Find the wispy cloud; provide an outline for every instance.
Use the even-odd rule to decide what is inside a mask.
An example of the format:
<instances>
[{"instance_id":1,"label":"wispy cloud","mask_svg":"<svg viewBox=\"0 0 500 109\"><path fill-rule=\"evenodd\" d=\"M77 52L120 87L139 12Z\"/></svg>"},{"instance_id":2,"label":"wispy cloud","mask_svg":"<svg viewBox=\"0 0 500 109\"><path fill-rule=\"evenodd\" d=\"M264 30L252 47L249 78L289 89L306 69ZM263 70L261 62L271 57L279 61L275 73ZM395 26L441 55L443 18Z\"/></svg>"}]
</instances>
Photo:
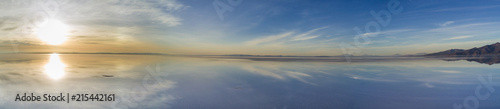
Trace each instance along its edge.
<instances>
[{"instance_id":1,"label":"wispy cloud","mask_svg":"<svg viewBox=\"0 0 500 109\"><path fill-rule=\"evenodd\" d=\"M482 22L480 23L472 23L460 25L456 25L450 26L440 28L430 29L422 32L455 32L459 31L468 30L479 27L491 26L495 26L499 24L500 22Z\"/></svg>"},{"instance_id":2,"label":"wispy cloud","mask_svg":"<svg viewBox=\"0 0 500 109\"><path fill-rule=\"evenodd\" d=\"M181 25L182 18L175 16L171 13L187 7L179 3L175 0L148 1L142 1L124 0L122 1L91 1L80 3L78 2L65 5L62 9L72 10L74 6L75 7L87 7L85 8L78 8L75 14L68 12L62 12L66 15L76 15L72 17L84 15L92 15L90 16L86 16L84 17L99 18L115 18L120 16L125 17L139 21L143 21L148 20L155 21L168 26L174 26Z\"/></svg>"},{"instance_id":3,"label":"wispy cloud","mask_svg":"<svg viewBox=\"0 0 500 109\"><path fill-rule=\"evenodd\" d=\"M392 34L404 32L414 31L416 29L397 29L395 30L390 30L377 32L373 32L361 34L359 35L364 36L372 37L377 36L383 34Z\"/></svg>"},{"instance_id":4,"label":"wispy cloud","mask_svg":"<svg viewBox=\"0 0 500 109\"><path fill-rule=\"evenodd\" d=\"M444 40L449 40L462 39L474 37L475 36L456 36L458 37L454 37L443 39Z\"/></svg>"},{"instance_id":5,"label":"wispy cloud","mask_svg":"<svg viewBox=\"0 0 500 109\"><path fill-rule=\"evenodd\" d=\"M247 45L257 45L259 44L273 41L287 37L293 34L295 32L287 32L285 33L281 33L283 34L269 36L262 38L255 39L250 41L246 42Z\"/></svg>"},{"instance_id":6,"label":"wispy cloud","mask_svg":"<svg viewBox=\"0 0 500 109\"><path fill-rule=\"evenodd\" d=\"M308 40L313 39L319 37L319 35L315 35L317 36L311 36L305 37L295 38L291 40L293 41L297 41Z\"/></svg>"},{"instance_id":7,"label":"wispy cloud","mask_svg":"<svg viewBox=\"0 0 500 109\"><path fill-rule=\"evenodd\" d=\"M319 35L310 35L315 33L318 31L329 27L320 27L322 28L318 28L311 30L307 31L307 32L296 35L293 35L296 33L294 32L288 32L276 35L273 35L261 38L254 39L246 42L245 44L248 45L258 45L262 43L265 43L274 41L282 39L288 38L285 40L288 40L284 42L291 41L303 41L313 39L321 36ZM286 37L293 36L295 37L289 38Z\"/></svg>"},{"instance_id":8,"label":"wispy cloud","mask_svg":"<svg viewBox=\"0 0 500 109\"><path fill-rule=\"evenodd\" d=\"M311 34L315 33L315 32L329 27L320 27L322 28L318 28L305 32L307 33L300 34L292 38L291 41L300 41L313 39L319 37L319 35L315 35L311 36Z\"/></svg>"},{"instance_id":9,"label":"wispy cloud","mask_svg":"<svg viewBox=\"0 0 500 109\"><path fill-rule=\"evenodd\" d=\"M429 83L426 83L422 85L426 87L429 88L434 88L435 86Z\"/></svg>"},{"instance_id":10,"label":"wispy cloud","mask_svg":"<svg viewBox=\"0 0 500 109\"><path fill-rule=\"evenodd\" d=\"M456 22L454 21L447 21L438 25L444 27L452 24Z\"/></svg>"}]
</instances>

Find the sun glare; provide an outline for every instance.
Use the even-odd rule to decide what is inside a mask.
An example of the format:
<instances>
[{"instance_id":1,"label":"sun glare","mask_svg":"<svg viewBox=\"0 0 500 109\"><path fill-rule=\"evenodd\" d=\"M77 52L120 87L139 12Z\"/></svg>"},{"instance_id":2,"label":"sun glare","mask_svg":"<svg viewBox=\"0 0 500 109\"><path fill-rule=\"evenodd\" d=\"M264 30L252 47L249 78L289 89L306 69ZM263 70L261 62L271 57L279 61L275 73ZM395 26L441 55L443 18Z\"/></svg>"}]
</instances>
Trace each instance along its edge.
<instances>
[{"instance_id":1,"label":"sun glare","mask_svg":"<svg viewBox=\"0 0 500 109\"><path fill-rule=\"evenodd\" d=\"M53 20L49 20L40 26L39 31L38 29L36 35L37 33L38 38L48 44L53 45L57 45L61 44L67 39L66 35L68 35L68 27L63 23L58 20L51 19Z\"/></svg>"},{"instance_id":2,"label":"sun glare","mask_svg":"<svg viewBox=\"0 0 500 109\"><path fill-rule=\"evenodd\" d=\"M44 72L52 79L57 80L63 77L65 73L65 69L66 65L62 62L59 56L59 54L50 54L50 58L48 63L44 66L45 70Z\"/></svg>"}]
</instances>

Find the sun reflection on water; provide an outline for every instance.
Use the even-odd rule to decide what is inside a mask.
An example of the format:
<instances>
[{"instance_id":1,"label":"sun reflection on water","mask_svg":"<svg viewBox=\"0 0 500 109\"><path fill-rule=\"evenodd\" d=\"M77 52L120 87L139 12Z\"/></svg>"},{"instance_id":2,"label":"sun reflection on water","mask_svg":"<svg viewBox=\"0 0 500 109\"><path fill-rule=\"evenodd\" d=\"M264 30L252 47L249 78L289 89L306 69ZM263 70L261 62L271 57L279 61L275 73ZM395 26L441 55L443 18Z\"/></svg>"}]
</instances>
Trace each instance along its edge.
<instances>
[{"instance_id":1,"label":"sun reflection on water","mask_svg":"<svg viewBox=\"0 0 500 109\"><path fill-rule=\"evenodd\" d=\"M59 54L53 53L55 54L50 54L50 59L48 63L44 66L45 69L44 73L46 73L51 79L58 80L64 76L65 72L65 70L64 72L66 66L61 60L59 56Z\"/></svg>"}]
</instances>

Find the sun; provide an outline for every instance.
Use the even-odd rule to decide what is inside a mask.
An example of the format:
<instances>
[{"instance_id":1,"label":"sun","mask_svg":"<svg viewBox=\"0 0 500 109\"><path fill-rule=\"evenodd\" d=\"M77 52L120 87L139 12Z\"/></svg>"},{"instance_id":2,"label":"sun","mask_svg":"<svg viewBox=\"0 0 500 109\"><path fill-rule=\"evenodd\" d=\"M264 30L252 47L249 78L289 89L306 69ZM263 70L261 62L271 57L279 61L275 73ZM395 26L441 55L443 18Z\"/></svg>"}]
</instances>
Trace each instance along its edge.
<instances>
[{"instance_id":1,"label":"sun","mask_svg":"<svg viewBox=\"0 0 500 109\"><path fill-rule=\"evenodd\" d=\"M68 26L58 20L52 19L40 25L40 27L37 31L36 34L40 40L41 40L48 44L53 45L58 45L63 43L67 39L66 35L68 35Z\"/></svg>"}]
</instances>

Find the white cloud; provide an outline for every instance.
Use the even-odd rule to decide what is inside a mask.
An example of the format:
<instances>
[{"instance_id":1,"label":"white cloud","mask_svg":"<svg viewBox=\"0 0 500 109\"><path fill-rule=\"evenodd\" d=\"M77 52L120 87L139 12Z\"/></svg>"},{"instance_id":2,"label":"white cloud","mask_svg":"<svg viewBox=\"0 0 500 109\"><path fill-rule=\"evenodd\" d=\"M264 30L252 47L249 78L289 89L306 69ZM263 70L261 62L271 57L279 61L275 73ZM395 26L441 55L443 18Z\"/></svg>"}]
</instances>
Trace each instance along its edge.
<instances>
[{"instance_id":1,"label":"white cloud","mask_svg":"<svg viewBox=\"0 0 500 109\"><path fill-rule=\"evenodd\" d=\"M474 37L475 36L456 36L458 37L454 37L443 39L444 40L449 40L462 39Z\"/></svg>"},{"instance_id":2,"label":"white cloud","mask_svg":"<svg viewBox=\"0 0 500 109\"><path fill-rule=\"evenodd\" d=\"M373 37L377 36L381 34L393 34L405 32L413 31L416 29L399 29L395 30L391 30L376 32L372 32L368 33L360 34L362 36Z\"/></svg>"},{"instance_id":3,"label":"white cloud","mask_svg":"<svg viewBox=\"0 0 500 109\"><path fill-rule=\"evenodd\" d=\"M486 27L491 28L491 26L495 26L496 27L500 22L486 22L482 23L474 23L459 25L453 26L449 26L441 28L437 28L424 31L421 31L425 33L430 32L452 32L454 33L467 30L475 29L483 27Z\"/></svg>"},{"instance_id":4,"label":"white cloud","mask_svg":"<svg viewBox=\"0 0 500 109\"><path fill-rule=\"evenodd\" d=\"M259 38L252 40L246 42L246 45L257 45L263 43L275 41L281 39L283 39L287 37L295 35L294 34L294 32L286 32L281 34L269 36L261 38ZM322 28L317 28L306 32L301 34L296 35L292 38L287 39L287 41L303 41L313 39L321 36L319 35L310 35L318 31L326 28L328 27L320 27Z\"/></svg>"},{"instance_id":5,"label":"white cloud","mask_svg":"<svg viewBox=\"0 0 500 109\"><path fill-rule=\"evenodd\" d=\"M284 33L281 33L283 34L269 36L262 38L260 38L249 41L246 42L247 45L257 45L261 43L264 43L273 41L287 37L293 34L295 32L288 32Z\"/></svg>"},{"instance_id":6,"label":"white cloud","mask_svg":"<svg viewBox=\"0 0 500 109\"><path fill-rule=\"evenodd\" d=\"M64 21L69 20L81 22L87 20L100 21L98 22L120 21L124 20L129 21L157 21L168 26L176 26L181 24L182 19L173 15L172 13L187 7L179 3L175 0L147 1L125 0L108 0L104 1L98 0L72 1L64 1L50 0L48 1L24 2L14 2L16 1L2 3L0 6L9 8L0 8L4 11L0 11L0 12L7 17L21 18L25 18L39 20L41 21L49 19L58 19ZM49 13L47 14L39 14L41 13ZM41 17L35 15L42 15Z\"/></svg>"},{"instance_id":7,"label":"white cloud","mask_svg":"<svg viewBox=\"0 0 500 109\"><path fill-rule=\"evenodd\" d=\"M452 24L456 22L452 21L448 21L446 22L445 22L441 24L438 24L443 27L444 27Z\"/></svg>"},{"instance_id":8,"label":"white cloud","mask_svg":"<svg viewBox=\"0 0 500 109\"><path fill-rule=\"evenodd\" d=\"M172 16L172 12L188 7L173 0L151 1L120 0L118 1L93 1L81 3L69 4L74 6L62 6L69 10L73 10L77 9L77 12L73 15L77 16L86 15L82 17L94 17L102 19L103 18L105 19L110 18L117 19L117 17L122 17L119 19L131 19L137 21L146 21L148 20L157 21L168 26L176 26L181 24L182 19L173 15ZM79 9L74 7L86 7ZM71 16L71 12L69 13L64 13L65 15L70 14ZM87 16L92 15L94 16Z\"/></svg>"},{"instance_id":9,"label":"white cloud","mask_svg":"<svg viewBox=\"0 0 500 109\"><path fill-rule=\"evenodd\" d=\"M430 88L434 88L435 86L431 84L427 83L423 84L425 87Z\"/></svg>"},{"instance_id":10,"label":"white cloud","mask_svg":"<svg viewBox=\"0 0 500 109\"><path fill-rule=\"evenodd\" d=\"M319 37L319 35L311 36L309 35L314 33L315 33L315 32L329 27L320 27L322 28L317 28L309 31L305 33L301 34L298 35L291 39L293 40L290 41L297 41L308 40Z\"/></svg>"},{"instance_id":11,"label":"white cloud","mask_svg":"<svg viewBox=\"0 0 500 109\"><path fill-rule=\"evenodd\" d=\"M297 41L308 40L313 39L319 37L319 35L315 35L317 36L311 36L305 37L295 38L291 41Z\"/></svg>"}]
</instances>

